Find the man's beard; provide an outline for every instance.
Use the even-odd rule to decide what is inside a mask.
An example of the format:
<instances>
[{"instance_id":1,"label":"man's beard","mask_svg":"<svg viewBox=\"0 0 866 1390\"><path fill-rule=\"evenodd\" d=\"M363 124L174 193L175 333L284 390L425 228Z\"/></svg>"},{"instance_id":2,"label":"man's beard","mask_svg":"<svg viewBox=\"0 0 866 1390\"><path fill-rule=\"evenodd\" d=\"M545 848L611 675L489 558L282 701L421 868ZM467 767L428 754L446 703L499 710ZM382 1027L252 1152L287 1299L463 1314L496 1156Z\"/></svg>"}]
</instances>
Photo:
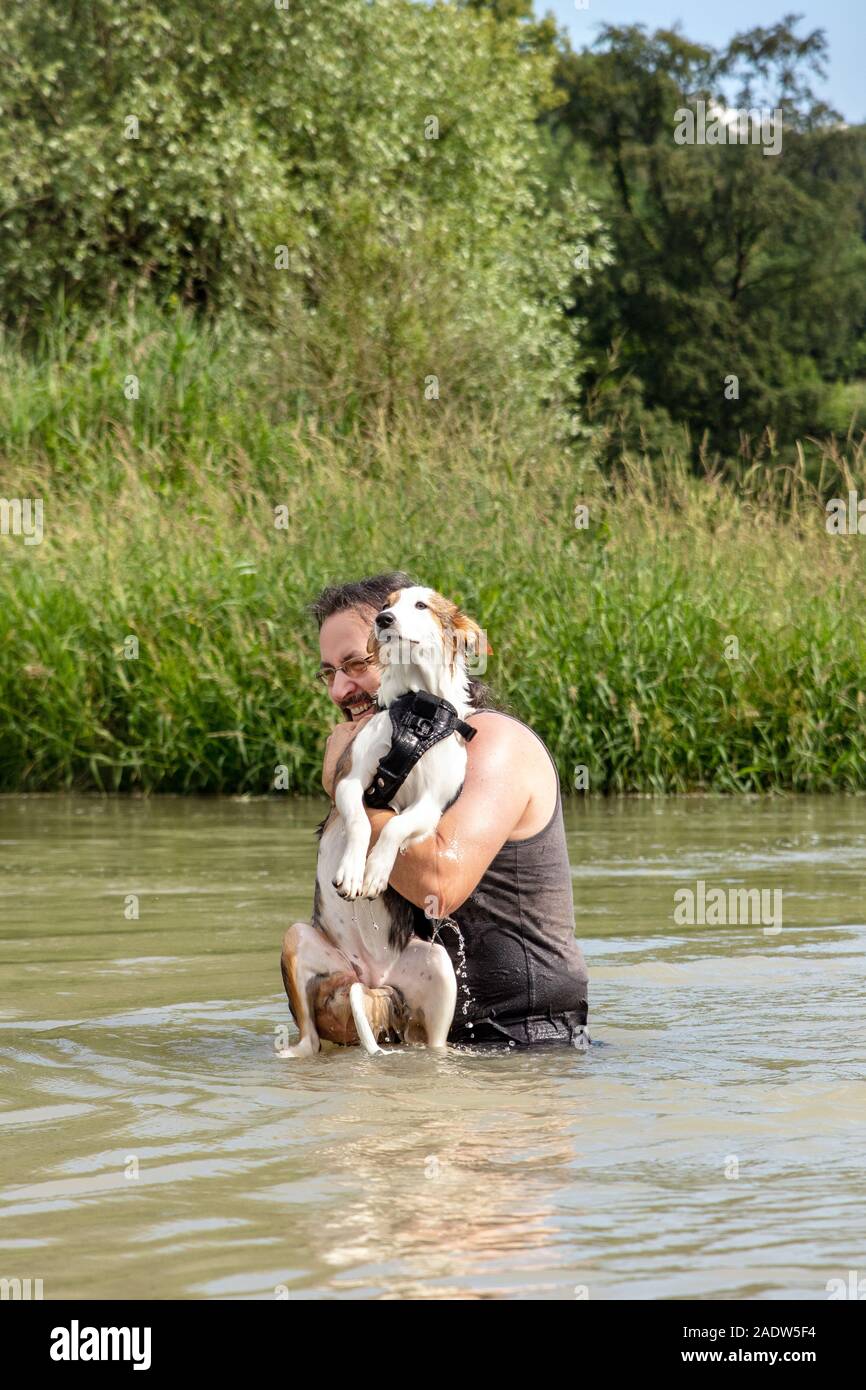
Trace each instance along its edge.
<instances>
[{"instance_id":1,"label":"man's beard","mask_svg":"<svg viewBox=\"0 0 866 1390\"><path fill-rule=\"evenodd\" d=\"M361 717L376 706L376 697L365 692L358 692L340 704L341 710L347 720L352 721Z\"/></svg>"}]
</instances>

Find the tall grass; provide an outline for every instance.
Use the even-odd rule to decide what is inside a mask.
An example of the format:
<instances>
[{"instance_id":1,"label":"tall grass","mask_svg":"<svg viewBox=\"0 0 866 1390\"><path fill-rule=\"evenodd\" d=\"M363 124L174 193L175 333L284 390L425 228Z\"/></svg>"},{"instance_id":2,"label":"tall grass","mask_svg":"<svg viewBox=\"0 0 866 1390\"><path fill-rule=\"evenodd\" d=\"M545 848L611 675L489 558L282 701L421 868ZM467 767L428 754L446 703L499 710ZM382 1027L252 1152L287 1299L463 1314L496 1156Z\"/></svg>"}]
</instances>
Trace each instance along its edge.
<instances>
[{"instance_id":1,"label":"tall grass","mask_svg":"<svg viewBox=\"0 0 866 1390\"><path fill-rule=\"evenodd\" d=\"M592 791L855 789L866 787L866 537L828 535L821 496L799 467L752 469L737 484L693 475L677 455L624 457L613 473L601 473L588 442L568 453L554 442L543 418L523 418L504 404L499 418L428 402L341 432L302 399L292 381L290 344L254 338L229 322L205 328L163 316L47 338L35 354L7 342L0 359L0 495L44 498L46 535L39 546L0 536L0 788L269 792L282 765L294 791L315 791L333 708L311 680L319 652L304 606L324 583L400 566L462 602L488 631L495 651L486 674L499 695L549 743L567 790L583 765ZM827 449L828 472L866 493L863 438L840 456ZM589 527L575 527L575 503L589 506ZM139 378L138 401L122 393L129 373ZM287 507L288 530L274 526L278 507Z\"/></svg>"}]
</instances>

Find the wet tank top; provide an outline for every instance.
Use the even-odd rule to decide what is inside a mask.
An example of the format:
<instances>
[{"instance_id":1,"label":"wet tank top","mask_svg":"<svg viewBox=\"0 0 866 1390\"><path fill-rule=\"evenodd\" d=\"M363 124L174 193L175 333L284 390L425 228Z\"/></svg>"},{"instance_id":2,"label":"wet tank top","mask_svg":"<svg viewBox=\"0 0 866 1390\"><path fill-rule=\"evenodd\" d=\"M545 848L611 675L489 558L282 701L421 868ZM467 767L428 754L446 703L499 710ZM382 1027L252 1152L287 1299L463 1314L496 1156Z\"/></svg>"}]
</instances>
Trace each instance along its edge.
<instances>
[{"instance_id":1,"label":"wet tank top","mask_svg":"<svg viewBox=\"0 0 866 1390\"><path fill-rule=\"evenodd\" d=\"M546 1041L583 1045L587 1015L587 970L582 952L575 938L572 882L565 835L558 773L554 762L557 792L552 816L544 828L526 839L507 841L493 859L472 894L452 915L461 935L445 923L434 930L419 912L418 934L437 937L448 951L458 976L457 1006L449 1040L453 1042L509 1042L515 1045Z\"/></svg>"}]
</instances>

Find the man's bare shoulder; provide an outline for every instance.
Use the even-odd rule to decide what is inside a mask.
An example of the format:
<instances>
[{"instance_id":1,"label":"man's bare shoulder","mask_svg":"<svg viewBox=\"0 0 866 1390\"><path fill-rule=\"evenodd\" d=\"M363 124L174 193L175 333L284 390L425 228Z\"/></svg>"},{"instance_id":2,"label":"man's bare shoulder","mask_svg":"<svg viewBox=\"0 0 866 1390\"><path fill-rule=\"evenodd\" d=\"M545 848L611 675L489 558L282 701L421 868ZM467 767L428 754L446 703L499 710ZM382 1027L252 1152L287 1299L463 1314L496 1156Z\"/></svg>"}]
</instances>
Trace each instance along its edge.
<instances>
[{"instance_id":1,"label":"man's bare shoulder","mask_svg":"<svg viewBox=\"0 0 866 1390\"><path fill-rule=\"evenodd\" d=\"M556 802L556 772L544 745L528 726L515 719L496 711L488 711L466 720L479 731L468 745L469 767L482 783L497 788L497 796L522 809L516 818L508 839L519 840L535 834L549 822Z\"/></svg>"},{"instance_id":2,"label":"man's bare shoulder","mask_svg":"<svg viewBox=\"0 0 866 1390\"><path fill-rule=\"evenodd\" d=\"M486 710L468 717L467 722L478 731L468 746L470 755L483 752L492 761L502 760L510 763L517 756L524 762L528 759L531 766L548 766L550 761L543 745L531 729L515 718L494 710Z\"/></svg>"}]
</instances>

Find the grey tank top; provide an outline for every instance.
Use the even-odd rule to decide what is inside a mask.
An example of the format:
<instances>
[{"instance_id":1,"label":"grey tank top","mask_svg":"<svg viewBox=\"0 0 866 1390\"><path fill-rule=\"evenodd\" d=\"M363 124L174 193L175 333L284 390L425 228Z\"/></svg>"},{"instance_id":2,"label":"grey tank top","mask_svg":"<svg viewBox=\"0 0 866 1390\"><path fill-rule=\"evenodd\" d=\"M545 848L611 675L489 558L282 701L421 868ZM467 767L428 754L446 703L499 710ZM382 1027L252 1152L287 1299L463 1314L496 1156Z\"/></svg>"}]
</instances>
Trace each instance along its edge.
<instances>
[{"instance_id":1,"label":"grey tank top","mask_svg":"<svg viewBox=\"0 0 866 1390\"><path fill-rule=\"evenodd\" d=\"M526 839L507 841L493 859L472 894L452 916L460 932L444 923L435 933L448 952L458 976L457 1008L449 1039L454 1042L493 1041L498 1037L524 1042L559 1040L587 1022L587 968L576 938L572 882L566 842L558 773L551 757L557 784L556 804L546 827ZM430 922L417 927L421 935L431 936Z\"/></svg>"}]
</instances>

